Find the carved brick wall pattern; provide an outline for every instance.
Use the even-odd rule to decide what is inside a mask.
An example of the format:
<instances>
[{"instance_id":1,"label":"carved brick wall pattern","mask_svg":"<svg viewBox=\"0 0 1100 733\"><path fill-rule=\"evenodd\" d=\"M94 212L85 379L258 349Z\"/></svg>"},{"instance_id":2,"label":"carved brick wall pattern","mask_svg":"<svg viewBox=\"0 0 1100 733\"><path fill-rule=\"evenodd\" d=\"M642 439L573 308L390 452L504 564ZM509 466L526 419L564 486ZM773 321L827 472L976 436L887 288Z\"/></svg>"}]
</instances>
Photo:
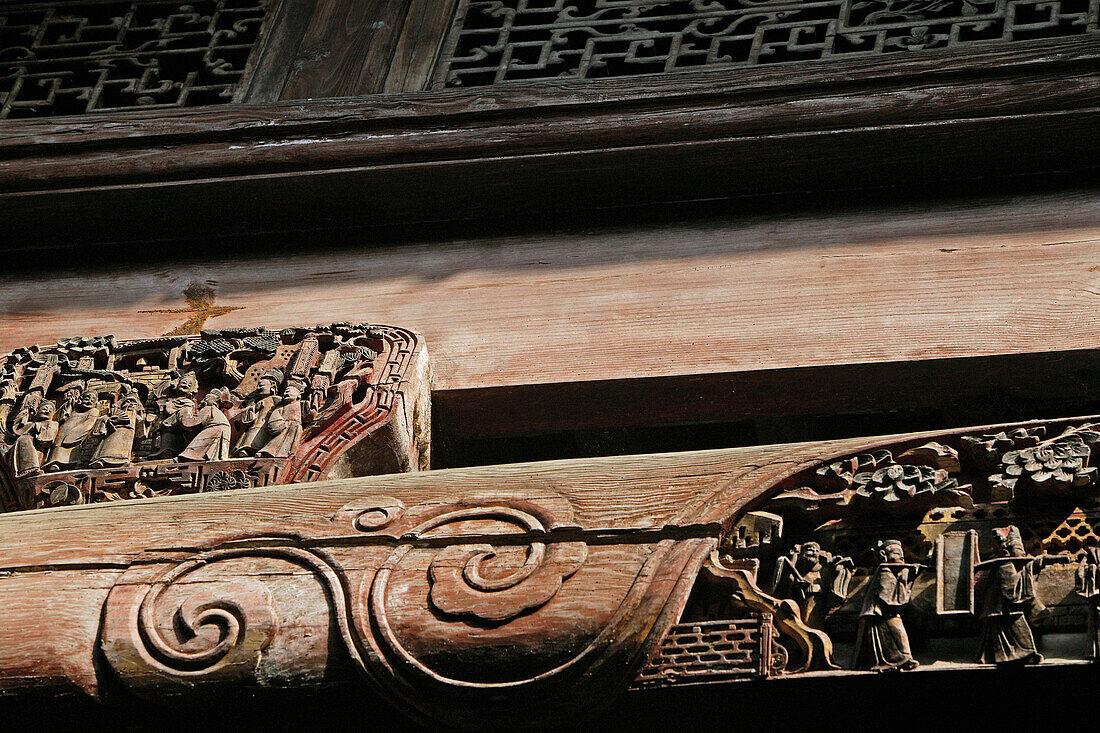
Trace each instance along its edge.
<instances>
[{"instance_id":1,"label":"carved brick wall pattern","mask_svg":"<svg viewBox=\"0 0 1100 733\"><path fill-rule=\"evenodd\" d=\"M635 687L646 687L696 681L767 675L772 627L769 619L751 618L678 624L673 627L639 674Z\"/></svg>"}]
</instances>

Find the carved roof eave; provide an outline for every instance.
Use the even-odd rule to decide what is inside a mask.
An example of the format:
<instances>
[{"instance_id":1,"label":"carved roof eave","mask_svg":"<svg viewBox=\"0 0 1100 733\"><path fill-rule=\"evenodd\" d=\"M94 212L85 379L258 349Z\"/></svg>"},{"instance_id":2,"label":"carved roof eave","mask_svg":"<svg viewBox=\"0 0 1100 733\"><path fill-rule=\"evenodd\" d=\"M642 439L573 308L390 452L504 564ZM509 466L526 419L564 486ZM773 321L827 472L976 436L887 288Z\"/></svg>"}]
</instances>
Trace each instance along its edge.
<instances>
[{"instance_id":1,"label":"carved roof eave","mask_svg":"<svg viewBox=\"0 0 1100 733\"><path fill-rule=\"evenodd\" d=\"M321 679L332 655L348 658L364 680L408 715L461 727L508 721L518 704L533 724L612 699L625 690L652 649L677 620L700 568L717 544L721 529L783 489L795 475L835 459L886 447L897 452L932 441L1044 424L1050 432L1095 421L1094 417L876 438L648 456L561 461L322 482L314 484L28 512L0 517L0 592L6 611L0 623L0 652L16 646L28 629L51 638L62 628L40 614L40 600L52 582L100 589L80 596L66 612L75 622L56 643L1 656L0 688L76 685L95 697L116 683L145 698L200 696L229 686L282 683L268 676L291 655L297 684ZM301 624L334 628L339 645L285 637ZM481 577L481 564L492 547L514 573ZM180 623L191 624L197 636L185 645L172 637ZM92 661L101 651L111 673Z\"/></svg>"}]
</instances>

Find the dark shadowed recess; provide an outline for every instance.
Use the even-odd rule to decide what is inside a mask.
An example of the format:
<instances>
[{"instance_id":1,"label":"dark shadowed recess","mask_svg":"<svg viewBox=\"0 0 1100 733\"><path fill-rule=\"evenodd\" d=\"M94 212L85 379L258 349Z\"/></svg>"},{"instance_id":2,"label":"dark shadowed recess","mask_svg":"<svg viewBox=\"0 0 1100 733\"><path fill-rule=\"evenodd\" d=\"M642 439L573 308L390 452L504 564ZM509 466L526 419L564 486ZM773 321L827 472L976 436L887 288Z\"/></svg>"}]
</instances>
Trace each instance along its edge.
<instances>
[{"instance_id":1,"label":"dark shadowed recess","mask_svg":"<svg viewBox=\"0 0 1100 733\"><path fill-rule=\"evenodd\" d=\"M553 727L554 731L629 731L633 733L739 730L797 731L864 730L870 731L951 730L1053 730L1088 713L1091 691L1100 681L1100 668L1093 664L1056 667L993 668L815 677L692 685L666 689L628 692L589 718L562 717ZM212 704L182 708L161 707L126 699L113 699L108 707L82 697L0 699L0 715L10 730L193 733L227 730L286 733L371 730L415 732L427 730L409 721L361 685L312 692L245 693ZM523 709L517 709L514 730L525 730Z\"/></svg>"},{"instance_id":2,"label":"dark shadowed recess","mask_svg":"<svg viewBox=\"0 0 1100 733\"><path fill-rule=\"evenodd\" d=\"M693 450L854 437L1091 414L1100 410L1100 351L1094 350L839 365L745 372L438 391L433 393L433 466L439 468L579 457Z\"/></svg>"}]
</instances>

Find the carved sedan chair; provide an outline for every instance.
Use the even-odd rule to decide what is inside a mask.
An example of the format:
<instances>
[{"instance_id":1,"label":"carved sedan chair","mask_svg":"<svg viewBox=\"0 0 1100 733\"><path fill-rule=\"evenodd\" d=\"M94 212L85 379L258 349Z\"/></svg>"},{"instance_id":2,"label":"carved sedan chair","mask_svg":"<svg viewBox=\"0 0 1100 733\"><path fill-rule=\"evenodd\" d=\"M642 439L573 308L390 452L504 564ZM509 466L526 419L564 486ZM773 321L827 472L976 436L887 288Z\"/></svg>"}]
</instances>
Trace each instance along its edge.
<instances>
[{"instance_id":1,"label":"carved sedan chair","mask_svg":"<svg viewBox=\"0 0 1100 733\"><path fill-rule=\"evenodd\" d=\"M1100 42L1097 0L845 0L773 2L669 0L82 0L0 1L0 213L7 251L0 406L0 709L10 721L139 729L216 720L245 730L415 723L430 728L582 727L592 714L642 730L709 721L780 725L888 720L983 698L985 720L1011 719L1095 685L1100 571L1100 417L1100 373L1096 344L1096 171ZM763 309L717 304L709 327L651 301L657 334L613 318L584 320L594 299L577 290L576 333L554 331L536 316L484 324L453 303L408 310L408 322L373 323L386 308L387 246L410 259L448 256L453 238L536 240L534 261L586 227L666 240L646 255L657 280L681 233L717 220L708 236L747 231L755 217L823 219L822 238L839 247L863 208L901 240L935 234L895 224L920 208L989 233L1030 227L1048 250L997 256L998 236L983 239L958 282L931 286L925 297L948 306L928 342L890 333L919 331L918 302L886 302L925 266L888 263L847 271L820 260L827 288L850 295L795 308L817 330L782 364L765 355L792 335L761 337L751 320L767 321L798 293L775 253ZM132 320L102 263L133 264L135 277L186 282L196 258L258 273L231 307L215 304L215 279L190 284L185 308L140 311L191 319L167 333ZM274 257L295 273L331 241L334 262L355 236L371 242L356 290L341 296L336 264L306 298L297 310L274 305L296 295L259 296ZM949 308L997 279L1008 321ZM510 383L493 349L515 342L535 375ZM493 303L515 308L534 293L511 293ZM67 339L75 321L95 334Z\"/></svg>"}]
</instances>

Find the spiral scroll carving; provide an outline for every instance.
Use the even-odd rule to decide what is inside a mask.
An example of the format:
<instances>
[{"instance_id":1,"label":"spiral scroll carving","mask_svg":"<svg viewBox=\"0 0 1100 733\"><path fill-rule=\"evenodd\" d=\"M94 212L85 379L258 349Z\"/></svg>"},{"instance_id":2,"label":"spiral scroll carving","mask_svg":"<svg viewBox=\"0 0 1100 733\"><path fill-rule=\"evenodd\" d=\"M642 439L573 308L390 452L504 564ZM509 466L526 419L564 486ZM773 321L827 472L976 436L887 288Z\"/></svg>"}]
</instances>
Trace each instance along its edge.
<instances>
[{"instance_id":1,"label":"spiral scroll carving","mask_svg":"<svg viewBox=\"0 0 1100 733\"><path fill-rule=\"evenodd\" d=\"M269 612L263 620L254 618L251 624L246 620L246 612L238 601L225 599L199 600L193 597L187 598L175 613L177 633L182 644L166 638L156 619L158 605L167 588L184 575L203 565L194 561L177 568L168 579L157 584L143 599L139 610L138 631L150 655L166 667L185 673L206 671L221 662L231 650L244 645L246 628L258 628L263 636L261 644L265 646L271 627ZM202 630L208 628L214 630L216 641L203 643ZM199 642L199 648L188 648L193 642Z\"/></svg>"},{"instance_id":2,"label":"spiral scroll carving","mask_svg":"<svg viewBox=\"0 0 1100 733\"><path fill-rule=\"evenodd\" d=\"M102 642L103 651L122 679L138 692L161 685L166 680L217 682L237 680L251 676L279 627L269 592L259 580L231 574L198 579L189 576L232 560L251 559L282 561L309 571L324 590L330 612L351 657L361 669L365 665L362 645L354 634L346 585L338 565L320 552L289 546L221 548L200 553L146 582L124 582L116 585L108 599ZM149 571L138 565L134 572Z\"/></svg>"},{"instance_id":3,"label":"spiral scroll carving","mask_svg":"<svg viewBox=\"0 0 1100 733\"><path fill-rule=\"evenodd\" d=\"M474 498L447 504L425 502L408 508L396 498L376 495L358 498L337 510L330 518L335 527L372 536L337 534L328 550L297 537L247 536L180 560L178 555L156 554L133 566L108 595L100 644L106 658L123 683L136 694L152 698L163 695L167 684L171 694L190 694L201 685L274 683L286 666L267 662L300 652L317 655L312 664L295 655L296 664L323 673L332 650L315 631L331 623L354 669L386 690L415 681L452 688L513 687L564 673L600 648L595 639L573 658L552 657L543 671L511 681L497 682L432 668L434 661L405 646L409 627L419 627L442 639L463 639L475 629L494 629L508 639L508 624L551 603L588 558L588 547L581 541L557 541L556 533L573 531L571 506L562 498L543 498L542 504L519 498ZM318 606L318 585L325 603Z\"/></svg>"},{"instance_id":4,"label":"spiral scroll carving","mask_svg":"<svg viewBox=\"0 0 1100 733\"><path fill-rule=\"evenodd\" d=\"M540 607L556 595L565 580L579 569L587 557L587 546L582 542L548 543L533 541L528 544L524 561L519 567L502 575L487 575L487 563L497 557L498 551L488 544L456 545L445 548L433 560L429 568L432 585L430 599L437 609L451 615L471 617L485 621L504 622L528 610ZM517 508L502 505L470 508L447 513L432 519L413 530L412 535L418 538L448 524L472 520L492 520L515 525L527 534L545 532L547 528L539 517Z\"/></svg>"}]
</instances>

